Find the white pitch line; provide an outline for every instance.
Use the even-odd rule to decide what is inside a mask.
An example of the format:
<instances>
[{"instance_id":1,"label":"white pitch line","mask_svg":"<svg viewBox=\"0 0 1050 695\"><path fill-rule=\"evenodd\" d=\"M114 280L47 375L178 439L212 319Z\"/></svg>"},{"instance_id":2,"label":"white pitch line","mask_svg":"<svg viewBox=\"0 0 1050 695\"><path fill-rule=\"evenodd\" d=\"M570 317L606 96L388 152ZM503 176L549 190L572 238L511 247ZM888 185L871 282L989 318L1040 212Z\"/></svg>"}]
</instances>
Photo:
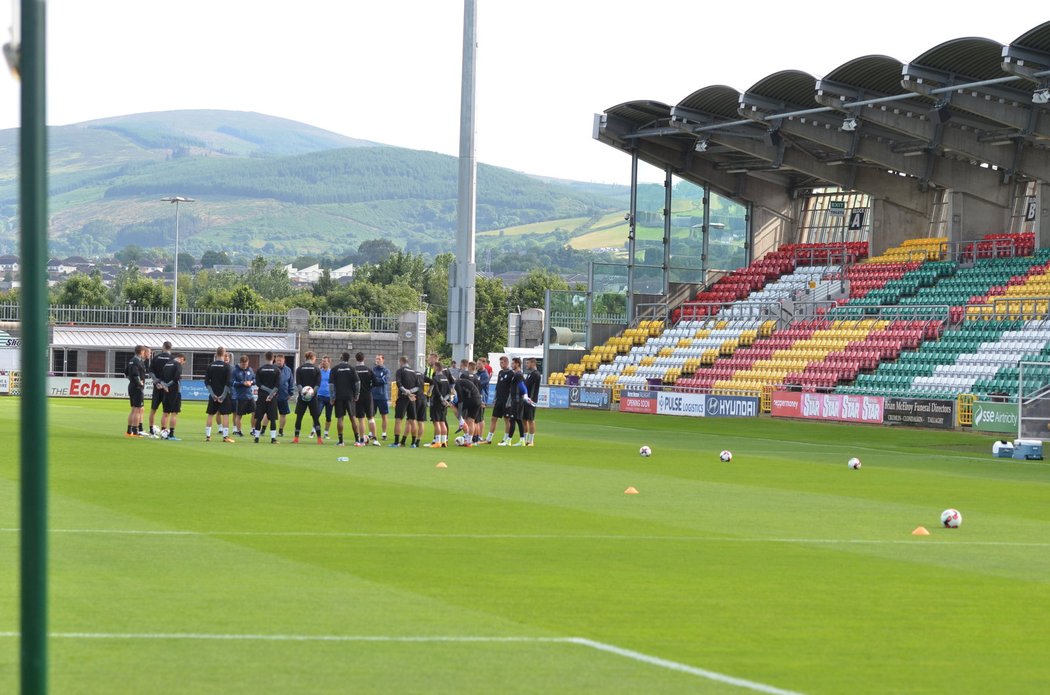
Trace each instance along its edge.
<instances>
[{"instance_id":1,"label":"white pitch line","mask_svg":"<svg viewBox=\"0 0 1050 695\"><path fill-rule=\"evenodd\" d=\"M661 658L586 638L577 637L485 636L441 636L326 635L254 634L164 633L118 633L58 632L48 635L53 639L108 640L180 640L225 641L310 642L365 643L503 643L574 644L653 666L753 691L775 695L801 695L797 692ZM0 632L0 638L18 638L21 634L17 632Z\"/></svg>"},{"instance_id":2,"label":"white pitch line","mask_svg":"<svg viewBox=\"0 0 1050 695\"><path fill-rule=\"evenodd\" d=\"M795 691L790 691L773 686L732 676L645 654L613 645L578 637L569 639L570 642L640 662L679 672L685 673L709 680L750 690L775 695L800 695Z\"/></svg>"},{"instance_id":3,"label":"white pitch line","mask_svg":"<svg viewBox=\"0 0 1050 695\"><path fill-rule=\"evenodd\" d=\"M49 529L52 534L149 536L166 537L218 538L227 537L300 537L346 539L438 539L461 540L597 540L632 541L666 541L716 543L822 544L829 545L920 545L925 548L934 547L931 543L913 539L859 539L731 537L650 535L608 534L491 534L347 532L276 531L218 531L107 529ZM1033 542L952 540L936 547L973 546L1014 547L1050 547L1050 542ZM0 528L0 533L19 533L19 528Z\"/></svg>"}]
</instances>

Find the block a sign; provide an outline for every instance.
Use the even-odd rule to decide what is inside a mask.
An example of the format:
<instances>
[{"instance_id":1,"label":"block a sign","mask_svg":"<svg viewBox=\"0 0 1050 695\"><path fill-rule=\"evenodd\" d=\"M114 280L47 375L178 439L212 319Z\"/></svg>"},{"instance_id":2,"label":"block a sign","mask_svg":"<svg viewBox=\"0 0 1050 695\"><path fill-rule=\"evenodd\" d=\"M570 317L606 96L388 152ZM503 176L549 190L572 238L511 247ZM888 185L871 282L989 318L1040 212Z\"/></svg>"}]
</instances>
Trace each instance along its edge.
<instances>
[{"instance_id":1,"label":"block a sign","mask_svg":"<svg viewBox=\"0 0 1050 695\"><path fill-rule=\"evenodd\" d=\"M702 394L667 392L657 394L657 414L693 417L704 417L706 408L706 395Z\"/></svg>"},{"instance_id":2,"label":"block a sign","mask_svg":"<svg viewBox=\"0 0 1050 695\"><path fill-rule=\"evenodd\" d=\"M975 401L973 405L973 416L972 427L975 431L1016 434L1018 430L1018 408L1016 403L1000 403L981 401Z\"/></svg>"},{"instance_id":3,"label":"block a sign","mask_svg":"<svg viewBox=\"0 0 1050 695\"><path fill-rule=\"evenodd\" d=\"M654 414L658 413L656 393L649 391L628 390L626 389L621 391L619 408L620 412L624 412Z\"/></svg>"},{"instance_id":4,"label":"block a sign","mask_svg":"<svg viewBox=\"0 0 1050 695\"><path fill-rule=\"evenodd\" d=\"M705 417L757 417L759 413L759 398L755 397L708 395L705 404Z\"/></svg>"},{"instance_id":5,"label":"block a sign","mask_svg":"<svg viewBox=\"0 0 1050 695\"><path fill-rule=\"evenodd\" d=\"M784 417L878 424L883 423L884 399L878 396L862 396L846 394L826 394L778 391L772 394L771 413L774 417Z\"/></svg>"},{"instance_id":6,"label":"block a sign","mask_svg":"<svg viewBox=\"0 0 1050 695\"><path fill-rule=\"evenodd\" d=\"M611 402L611 391L603 388L583 387L574 386L569 388L569 407L580 409L610 410Z\"/></svg>"}]
</instances>

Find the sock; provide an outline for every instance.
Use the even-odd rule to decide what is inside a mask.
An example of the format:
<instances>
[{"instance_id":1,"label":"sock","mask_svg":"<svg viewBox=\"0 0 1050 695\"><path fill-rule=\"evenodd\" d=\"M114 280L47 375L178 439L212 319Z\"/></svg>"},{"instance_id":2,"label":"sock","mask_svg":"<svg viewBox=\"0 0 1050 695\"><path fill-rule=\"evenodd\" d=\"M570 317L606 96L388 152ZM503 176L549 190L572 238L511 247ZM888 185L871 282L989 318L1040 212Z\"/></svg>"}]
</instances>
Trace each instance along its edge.
<instances>
[{"instance_id":1,"label":"sock","mask_svg":"<svg viewBox=\"0 0 1050 695\"><path fill-rule=\"evenodd\" d=\"M271 440L275 440L277 437L277 431L271 428L270 432Z\"/></svg>"},{"instance_id":2,"label":"sock","mask_svg":"<svg viewBox=\"0 0 1050 695\"><path fill-rule=\"evenodd\" d=\"M229 428L227 427L222 427L222 433L224 438L228 438L229 436Z\"/></svg>"},{"instance_id":3,"label":"sock","mask_svg":"<svg viewBox=\"0 0 1050 695\"><path fill-rule=\"evenodd\" d=\"M339 432L338 435L338 439L339 443L343 443L344 441L344 436L342 432Z\"/></svg>"},{"instance_id":4,"label":"sock","mask_svg":"<svg viewBox=\"0 0 1050 695\"><path fill-rule=\"evenodd\" d=\"M491 431L487 434L486 439L486 441L492 442L493 433Z\"/></svg>"},{"instance_id":5,"label":"sock","mask_svg":"<svg viewBox=\"0 0 1050 695\"><path fill-rule=\"evenodd\" d=\"M131 425L127 425L126 430L126 434L132 434L132 427Z\"/></svg>"},{"instance_id":6,"label":"sock","mask_svg":"<svg viewBox=\"0 0 1050 695\"><path fill-rule=\"evenodd\" d=\"M212 433L212 427L208 426L207 425L205 429L206 431L206 437L210 437Z\"/></svg>"},{"instance_id":7,"label":"sock","mask_svg":"<svg viewBox=\"0 0 1050 695\"><path fill-rule=\"evenodd\" d=\"M169 431L169 438L174 437L175 435L175 429L173 426Z\"/></svg>"},{"instance_id":8,"label":"sock","mask_svg":"<svg viewBox=\"0 0 1050 695\"><path fill-rule=\"evenodd\" d=\"M143 427L141 423L139 425L138 423L137 430L140 434L141 433L143 432Z\"/></svg>"}]
</instances>

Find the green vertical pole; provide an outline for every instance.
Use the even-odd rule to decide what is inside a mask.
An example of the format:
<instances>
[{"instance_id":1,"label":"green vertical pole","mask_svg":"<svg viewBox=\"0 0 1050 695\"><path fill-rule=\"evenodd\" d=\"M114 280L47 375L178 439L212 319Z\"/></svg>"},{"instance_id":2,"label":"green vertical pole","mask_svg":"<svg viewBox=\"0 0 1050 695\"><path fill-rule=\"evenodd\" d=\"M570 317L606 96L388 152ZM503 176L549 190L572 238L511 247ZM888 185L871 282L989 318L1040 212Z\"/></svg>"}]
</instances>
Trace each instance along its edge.
<instances>
[{"instance_id":1,"label":"green vertical pole","mask_svg":"<svg viewBox=\"0 0 1050 695\"><path fill-rule=\"evenodd\" d=\"M21 46L19 65L21 81L20 180L21 253L22 271L22 354L20 439L21 449L21 662L21 692L25 695L44 695L47 691L47 434L46 382L47 366L47 323L48 305L46 268L48 223L47 206L47 174L45 44L45 0L21 0Z\"/></svg>"}]
</instances>

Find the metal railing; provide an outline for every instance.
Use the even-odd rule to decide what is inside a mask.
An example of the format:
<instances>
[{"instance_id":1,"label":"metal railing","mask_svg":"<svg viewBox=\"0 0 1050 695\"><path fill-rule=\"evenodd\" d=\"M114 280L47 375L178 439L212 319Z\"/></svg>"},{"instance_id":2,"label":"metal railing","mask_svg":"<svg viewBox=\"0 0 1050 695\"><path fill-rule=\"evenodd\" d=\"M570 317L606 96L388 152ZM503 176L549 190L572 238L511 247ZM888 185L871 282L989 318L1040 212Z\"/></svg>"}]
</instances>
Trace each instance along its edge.
<instances>
[{"instance_id":1,"label":"metal railing","mask_svg":"<svg viewBox=\"0 0 1050 695\"><path fill-rule=\"evenodd\" d=\"M309 328L313 330L356 332L375 332L398 333L400 317L394 316L354 314L323 314L321 315L311 315L309 321Z\"/></svg>"},{"instance_id":2,"label":"metal railing","mask_svg":"<svg viewBox=\"0 0 1050 695\"><path fill-rule=\"evenodd\" d=\"M549 326L557 326L566 328L578 333L586 333L587 325L587 319L586 314L552 312L548 321ZM626 325L626 316L622 314L594 314L591 318L592 323L597 324L622 324Z\"/></svg>"},{"instance_id":3,"label":"metal railing","mask_svg":"<svg viewBox=\"0 0 1050 695\"><path fill-rule=\"evenodd\" d=\"M49 309L49 319L52 324L67 325L152 327L171 327L171 310L166 308L143 308L132 306L112 306L106 307L51 305ZM183 310L178 312L177 322L179 328L202 328L288 331L288 315L283 313ZM352 314L354 313L310 315L309 328L316 330L374 332L398 332L399 316ZM21 309L20 304L0 304L0 321L21 321Z\"/></svg>"}]
</instances>

